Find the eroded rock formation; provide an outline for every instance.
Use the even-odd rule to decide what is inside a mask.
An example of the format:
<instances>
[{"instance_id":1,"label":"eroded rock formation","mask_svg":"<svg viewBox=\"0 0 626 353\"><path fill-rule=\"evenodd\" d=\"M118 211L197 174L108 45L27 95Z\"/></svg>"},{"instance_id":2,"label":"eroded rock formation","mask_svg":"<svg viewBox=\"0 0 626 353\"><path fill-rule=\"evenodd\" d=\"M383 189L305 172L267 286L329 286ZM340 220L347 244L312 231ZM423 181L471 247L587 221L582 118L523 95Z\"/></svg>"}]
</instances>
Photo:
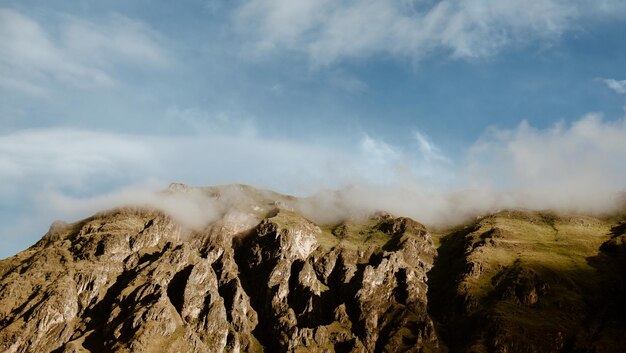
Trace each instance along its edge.
<instances>
[{"instance_id":1,"label":"eroded rock formation","mask_svg":"<svg viewBox=\"0 0 626 353\"><path fill-rule=\"evenodd\" d=\"M170 217L158 211L135 208L123 208L99 214L75 224L55 223L41 241L25 251L0 263L0 352L27 352L317 352L432 351L438 343L427 310L426 272L431 268L435 252L431 238L423 226L411 219L380 216L356 224L346 223L322 228L296 213L278 207L275 200L263 200L246 217L228 214L201 231L187 231Z\"/></svg>"},{"instance_id":2,"label":"eroded rock formation","mask_svg":"<svg viewBox=\"0 0 626 353\"><path fill-rule=\"evenodd\" d=\"M425 226L411 219L383 214L326 224L315 224L298 211L296 198L239 185L197 189L177 184L165 192L202 194L221 203L218 214L205 228L192 230L161 211L128 207L107 211L73 224L55 222L48 233L31 248L0 262L0 351L12 353L37 352L320 352L376 353L381 352L626 352L626 249L626 224L622 215L602 218L579 215L560 215L550 212L504 211L478 219L466 225L434 234L438 250Z\"/></svg>"}]
</instances>

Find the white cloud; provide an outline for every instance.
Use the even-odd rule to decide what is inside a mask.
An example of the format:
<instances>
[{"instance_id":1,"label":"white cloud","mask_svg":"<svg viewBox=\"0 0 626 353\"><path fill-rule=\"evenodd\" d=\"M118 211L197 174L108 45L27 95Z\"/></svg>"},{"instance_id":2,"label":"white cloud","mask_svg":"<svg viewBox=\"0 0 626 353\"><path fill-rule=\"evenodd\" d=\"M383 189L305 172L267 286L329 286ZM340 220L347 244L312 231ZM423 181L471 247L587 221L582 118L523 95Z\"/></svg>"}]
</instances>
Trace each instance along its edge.
<instances>
[{"instance_id":1,"label":"white cloud","mask_svg":"<svg viewBox=\"0 0 626 353\"><path fill-rule=\"evenodd\" d=\"M339 151L297 141L263 138L248 131L240 132L203 130L195 134L176 136L142 135L55 128L51 129L25 130L0 135L0 195L13 194L16 190L43 189L60 189L78 192L89 190L102 190L112 184L138 182L152 177L167 183L178 180L193 183L208 184L238 182L249 182L289 191L302 190L329 182L334 170L340 171L353 160L357 152ZM352 174L340 179L344 181L354 178Z\"/></svg>"},{"instance_id":2,"label":"white cloud","mask_svg":"<svg viewBox=\"0 0 626 353\"><path fill-rule=\"evenodd\" d=\"M449 160L441 151L431 140L428 136L418 130L414 130L413 135L415 139L418 143L418 147L420 152L424 159L428 161L432 161L449 162Z\"/></svg>"},{"instance_id":3,"label":"white cloud","mask_svg":"<svg viewBox=\"0 0 626 353\"><path fill-rule=\"evenodd\" d=\"M248 0L240 8L236 17L240 26L254 35L257 49L263 52L284 48L307 53L315 65L326 65L344 59L364 57L379 54L389 54L417 60L436 51L444 51L457 58L475 58L493 55L506 46L538 40L550 41L558 38L565 32L579 27L579 21L592 18L623 17L626 13L626 5L619 1L605 1L599 2L555 0L541 0L526 2L515 0L476 0L410 1L366 0L345 1L313 0L296 1L284 0Z\"/></svg>"},{"instance_id":4,"label":"white cloud","mask_svg":"<svg viewBox=\"0 0 626 353\"><path fill-rule=\"evenodd\" d=\"M448 225L497 209L518 207L588 212L607 212L617 206L619 193L626 190L626 118L615 121L603 121L599 115L591 113L570 125L562 123L541 131L524 123L511 130L490 130L454 163L440 153L434 143L421 133L413 134L418 142L417 152L365 135L357 145L324 145L305 141L283 140L251 134L205 130L196 134L176 137L168 136L132 135L80 130L49 129L29 130L0 135L0 197L6 204L17 203L25 211L0 223L0 235L4 237L22 231L27 234L20 246L34 241L46 230L44 225L58 218L71 220L87 216L97 210L125 203L156 205L195 226L214 218L217 212L211 204L194 198L188 201L155 199L153 192L174 181L200 185L243 183L302 196L314 194L312 198L295 205L313 219L329 221L347 217L358 217L379 209L410 217L431 225ZM425 153L445 158L447 162L419 157ZM31 233L33 223L42 225L37 233ZM319 193L321 189L339 189ZM180 201L184 207L174 207Z\"/></svg>"},{"instance_id":5,"label":"white cloud","mask_svg":"<svg viewBox=\"0 0 626 353\"><path fill-rule=\"evenodd\" d=\"M113 16L105 23L94 23L69 17L63 18L57 28L45 28L31 17L10 9L0 9L0 74L3 78L0 84L7 89L20 91L27 94L41 95L48 84L58 82L82 88L114 85L118 79L115 72L116 65L135 65L139 67L158 67L168 64L168 55L157 43L157 34L150 30L146 25L121 16Z\"/></svg>"},{"instance_id":6,"label":"white cloud","mask_svg":"<svg viewBox=\"0 0 626 353\"><path fill-rule=\"evenodd\" d=\"M185 136L144 136L80 130L52 129L26 130L0 136L0 194L5 200L26 195L54 191L96 195L121 185L140 184L150 180L161 186L177 181L200 185L231 183L247 183L288 193L306 195L321 189L341 188L347 185L379 185L382 189L411 190L415 194L427 194L436 203L447 204L452 195L483 194L481 202L495 207L567 208L589 210L609 208L615 194L626 187L626 119L610 122L603 121L599 115L590 114L570 125L561 123L542 131L524 123L512 130L490 130L469 149L467 154L452 162L424 135L416 131L413 136L420 142L417 152L365 135L357 146L339 145L323 147L313 142L286 140L233 132L207 131ZM395 199L387 204L407 202ZM423 219L417 211L412 217ZM445 213L443 208L432 212ZM410 194L397 192L410 198Z\"/></svg>"},{"instance_id":7,"label":"white cloud","mask_svg":"<svg viewBox=\"0 0 626 353\"><path fill-rule=\"evenodd\" d=\"M613 211L623 203L626 184L626 118L615 121L603 121L598 114L589 114L570 125L558 124L548 129L540 130L523 123L511 130L492 129L473 145L456 168L454 183L433 185L431 181L418 178L415 174L409 179L400 177L386 183L361 183L333 192L321 192L300 206L311 218L327 221L337 220L346 217L364 215L377 210L384 210L399 215L408 216L432 226L453 225L479 215L506 208L550 209L558 211L577 212L600 214ZM384 146L375 150L389 150Z\"/></svg>"},{"instance_id":8,"label":"white cloud","mask_svg":"<svg viewBox=\"0 0 626 353\"><path fill-rule=\"evenodd\" d=\"M401 153L393 147L381 140L377 140L365 135L361 142L361 149L367 157L372 164L377 165L383 165L401 160Z\"/></svg>"},{"instance_id":9,"label":"white cloud","mask_svg":"<svg viewBox=\"0 0 626 353\"><path fill-rule=\"evenodd\" d=\"M104 210L122 205L155 208L163 211L174 217L186 226L193 229L200 229L210 222L216 220L223 211L221 205L196 189L191 189L185 193L166 193L158 191L158 183L154 182L128 186L113 192L89 197L72 197L56 191L49 191L38 195L37 200L39 208L57 210L57 215L67 219L78 218Z\"/></svg>"},{"instance_id":10,"label":"white cloud","mask_svg":"<svg viewBox=\"0 0 626 353\"><path fill-rule=\"evenodd\" d=\"M133 169L141 165L148 173L154 170L153 164L156 157L151 149L134 136L118 134L59 129L39 129L20 131L5 135L0 135L0 195L15 192L23 188L68 188L79 190L92 187L100 182L123 179L125 175L132 175Z\"/></svg>"},{"instance_id":11,"label":"white cloud","mask_svg":"<svg viewBox=\"0 0 626 353\"><path fill-rule=\"evenodd\" d=\"M619 94L626 94L626 80L605 79L602 81L610 88Z\"/></svg>"},{"instance_id":12,"label":"white cloud","mask_svg":"<svg viewBox=\"0 0 626 353\"><path fill-rule=\"evenodd\" d=\"M590 114L568 126L562 123L545 130L538 130L524 122L513 130L493 130L488 133L473 146L466 162L464 174L475 186L508 192L511 199L510 206L520 206L534 208L551 208L580 210L584 211L609 209L613 204L617 193L626 189L626 118L612 122L604 122L599 114Z\"/></svg>"},{"instance_id":13,"label":"white cloud","mask_svg":"<svg viewBox=\"0 0 626 353\"><path fill-rule=\"evenodd\" d=\"M164 66L169 61L168 56L157 43L158 34L142 23L116 14L106 24L97 24L78 19L70 19L63 25L61 39L64 49L74 57L79 57L82 62L96 63L100 66L106 66L114 64L120 61L130 62L134 64L145 65Z\"/></svg>"}]
</instances>

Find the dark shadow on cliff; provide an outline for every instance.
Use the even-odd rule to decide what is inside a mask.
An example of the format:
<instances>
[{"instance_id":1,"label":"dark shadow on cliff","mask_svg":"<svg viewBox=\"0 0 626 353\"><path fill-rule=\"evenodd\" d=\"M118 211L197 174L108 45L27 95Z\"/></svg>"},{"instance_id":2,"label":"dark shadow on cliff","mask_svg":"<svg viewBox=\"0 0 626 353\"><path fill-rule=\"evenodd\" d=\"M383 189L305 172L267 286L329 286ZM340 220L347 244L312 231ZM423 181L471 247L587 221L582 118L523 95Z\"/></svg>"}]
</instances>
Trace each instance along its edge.
<instances>
[{"instance_id":1,"label":"dark shadow on cliff","mask_svg":"<svg viewBox=\"0 0 626 353\"><path fill-rule=\"evenodd\" d=\"M440 246L432 268L427 274L428 294L428 311L435 325L442 349L445 350L444 345L452 352L460 351L469 341L471 333L472 320L465 316L464 303L457 297L457 287L468 265L465 255L465 250L468 244L465 236L477 229L475 225L452 232L440 240Z\"/></svg>"},{"instance_id":2,"label":"dark shadow on cliff","mask_svg":"<svg viewBox=\"0 0 626 353\"><path fill-rule=\"evenodd\" d=\"M601 348L607 345L613 346L611 352L626 352L626 313L626 274L626 222L622 221L611 229L611 238L602 244L597 255L587 258L587 262L596 269L600 280L600 285L595 292L592 304L594 308L594 314L590 317L588 325L593 344Z\"/></svg>"}]
</instances>

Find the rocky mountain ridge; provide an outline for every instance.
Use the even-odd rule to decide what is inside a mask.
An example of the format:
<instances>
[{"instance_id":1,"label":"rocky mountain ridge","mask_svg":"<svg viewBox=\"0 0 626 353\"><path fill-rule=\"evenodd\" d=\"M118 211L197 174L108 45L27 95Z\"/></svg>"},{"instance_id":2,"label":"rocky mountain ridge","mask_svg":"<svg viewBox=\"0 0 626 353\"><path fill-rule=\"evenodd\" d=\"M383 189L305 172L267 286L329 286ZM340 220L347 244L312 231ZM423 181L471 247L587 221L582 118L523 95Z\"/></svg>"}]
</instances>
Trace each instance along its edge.
<instances>
[{"instance_id":1,"label":"rocky mountain ridge","mask_svg":"<svg viewBox=\"0 0 626 353\"><path fill-rule=\"evenodd\" d=\"M432 232L414 220L381 213L368 218L316 225L291 207L292 197L238 185L198 189L208 197L230 203L220 216L203 229L189 229L164 212L141 207L127 207L103 212L71 225L57 221L39 242L16 256L0 261L0 352L299 352L626 352L626 312L622 297L626 292L626 228L621 217L564 216L548 212L503 211L446 232ZM167 192L184 193L191 189L177 183Z\"/></svg>"}]
</instances>

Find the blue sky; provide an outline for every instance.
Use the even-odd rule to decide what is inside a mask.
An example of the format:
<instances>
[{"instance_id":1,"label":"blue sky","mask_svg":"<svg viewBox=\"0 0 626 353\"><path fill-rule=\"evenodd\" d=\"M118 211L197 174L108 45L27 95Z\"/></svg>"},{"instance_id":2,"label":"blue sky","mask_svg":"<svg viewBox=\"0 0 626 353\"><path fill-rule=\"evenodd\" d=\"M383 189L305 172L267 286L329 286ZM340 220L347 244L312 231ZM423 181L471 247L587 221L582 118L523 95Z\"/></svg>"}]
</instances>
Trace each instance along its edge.
<instances>
[{"instance_id":1,"label":"blue sky","mask_svg":"<svg viewBox=\"0 0 626 353\"><path fill-rule=\"evenodd\" d=\"M0 1L0 242L0 257L8 256L37 241L54 219L75 220L123 199L112 197L139 188L158 189L173 181L204 185L241 182L301 195L348 185L393 186L448 195L452 192L486 192L491 203L480 206L487 209L503 206L545 207L576 206L591 199L590 207L607 207L602 201L626 187L623 177L626 167L626 67L626 3L616 0L594 1L537 0L531 3L511 0L430 1L330 0L256 0L160 2L146 1ZM420 219L429 218L418 209L403 212ZM526 197L504 197L493 190ZM389 199L390 204L406 200Z\"/></svg>"}]
</instances>

